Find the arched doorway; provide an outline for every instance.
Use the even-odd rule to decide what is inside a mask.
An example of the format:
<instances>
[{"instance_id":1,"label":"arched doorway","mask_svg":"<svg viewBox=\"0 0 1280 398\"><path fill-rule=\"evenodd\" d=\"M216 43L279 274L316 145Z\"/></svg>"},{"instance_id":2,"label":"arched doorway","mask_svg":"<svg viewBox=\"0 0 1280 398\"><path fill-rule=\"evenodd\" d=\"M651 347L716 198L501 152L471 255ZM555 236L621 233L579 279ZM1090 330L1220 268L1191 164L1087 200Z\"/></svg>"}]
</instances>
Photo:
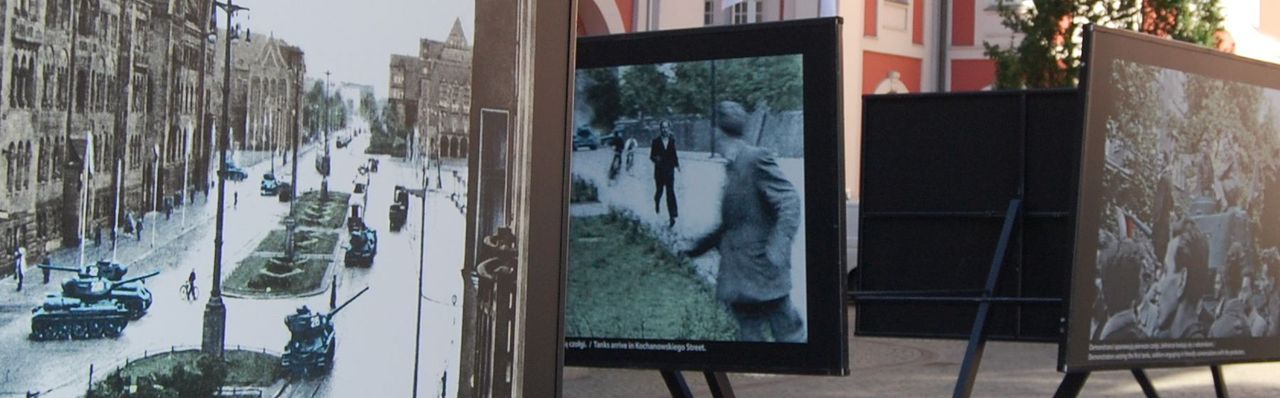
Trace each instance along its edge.
<instances>
[{"instance_id":1,"label":"arched doorway","mask_svg":"<svg viewBox=\"0 0 1280 398\"><path fill-rule=\"evenodd\" d=\"M580 30L579 34L587 36L622 33L626 32L626 27L621 13L615 0L585 0L579 3L579 11L578 18Z\"/></svg>"}]
</instances>

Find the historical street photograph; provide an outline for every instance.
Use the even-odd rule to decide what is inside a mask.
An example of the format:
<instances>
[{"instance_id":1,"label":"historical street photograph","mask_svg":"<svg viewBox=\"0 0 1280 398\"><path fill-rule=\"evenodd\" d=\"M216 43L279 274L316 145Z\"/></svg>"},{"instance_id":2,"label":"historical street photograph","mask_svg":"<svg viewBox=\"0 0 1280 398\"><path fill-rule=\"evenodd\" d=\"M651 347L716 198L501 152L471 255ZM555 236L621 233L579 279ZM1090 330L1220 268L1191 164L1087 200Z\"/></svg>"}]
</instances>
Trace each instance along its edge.
<instances>
[{"instance_id":1,"label":"historical street photograph","mask_svg":"<svg viewBox=\"0 0 1280 398\"><path fill-rule=\"evenodd\" d=\"M270 396L274 397L469 396L472 386L463 326L480 313L466 293L475 283L465 272L472 57L476 30L475 1L435 0L25 0L6 6L0 103L0 369L0 396L79 397Z\"/></svg>"},{"instance_id":2,"label":"historical street photograph","mask_svg":"<svg viewBox=\"0 0 1280 398\"><path fill-rule=\"evenodd\" d=\"M577 74L572 142L569 261L569 288L566 311L566 337L570 340L587 338L798 343L808 342L804 210L804 93L801 56L795 55L581 69Z\"/></svg>"}]
</instances>

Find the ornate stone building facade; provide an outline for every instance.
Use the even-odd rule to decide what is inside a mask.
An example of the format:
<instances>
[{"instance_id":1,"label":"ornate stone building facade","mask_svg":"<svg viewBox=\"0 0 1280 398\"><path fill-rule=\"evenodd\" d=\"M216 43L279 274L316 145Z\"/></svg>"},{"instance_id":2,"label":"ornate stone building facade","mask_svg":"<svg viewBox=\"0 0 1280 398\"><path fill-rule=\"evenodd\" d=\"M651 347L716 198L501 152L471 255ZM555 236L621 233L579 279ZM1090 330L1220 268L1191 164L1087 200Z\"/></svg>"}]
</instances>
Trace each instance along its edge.
<instances>
[{"instance_id":1,"label":"ornate stone building facade","mask_svg":"<svg viewBox=\"0 0 1280 398\"><path fill-rule=\"evenodd\" d=\"M279 151L289 147L292 134L300 127L305 66L303 51L281 39L258 34L251 34L248 40L235 39L232 44L232 85L230 114L233 148L240 150L263 151L272 150ZM211 102L217 106L211 109L221 110L221 82L224 46L220 44L216 50L216 71L218 79L213 82ZM219 44L225 35L224 31L219 32Z\"/></svg>"},{"instance_id":2,"label":"ornate stone building facade","mask_svg":"<svg viewBox=\"0 0 1280 398\"><path fill-rule=\"evenodd\" d=\"M201 74L213 54L206 32L210 6L205 0L0 0L2 40L0 70L0 176L0 250L0 275L12 274L12 251L21 244L34 262L49 250L79 243L81 189L88 188L86 227L112 228L116 194L120 191L120 209L140 214L157 207L155 196L165 198L181 191L184 181L191 190L203 189L210 177L208 157L212 151L207 131L210 106L201 111ZM86 138L92 133L94 175L82 180ZM121 184L117 190L117 169Z\"/></svg>"},{"instance_id":3,"label":"ornate stone building facade","mask_svg":"<svg viewBox=\"0 0 1280 398\"><path fill-rule=\"evenodd\" d=\"M462 159L467 157L471 94L471 79L472 49L459 21L455 21L447 38L444 42L422 38L417 56L392 55L388 104L402 111L407 129L418 132L414 144L419 154L433 158Z\"/></svg>"}]
</instances>

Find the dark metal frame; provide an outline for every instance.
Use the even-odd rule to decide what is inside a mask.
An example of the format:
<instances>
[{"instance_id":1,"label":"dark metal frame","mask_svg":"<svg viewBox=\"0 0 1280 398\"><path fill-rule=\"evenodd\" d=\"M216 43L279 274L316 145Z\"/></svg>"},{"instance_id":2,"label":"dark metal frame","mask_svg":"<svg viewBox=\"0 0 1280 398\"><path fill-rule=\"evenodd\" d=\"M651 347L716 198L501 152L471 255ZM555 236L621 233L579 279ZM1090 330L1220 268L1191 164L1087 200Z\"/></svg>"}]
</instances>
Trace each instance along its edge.
<instances>
[{"instance_id":1,"label":"dark metal frame","mask_svg":"<svg viewBox=\"0 0 1280 398\"><path fill-rule=\"evenodd\" d=\"M1053 298L998 297L995 293L1011 241L1015 236L1014 231L1021 226L1024 216L1022 210L1022 198L1016 197L1010 200L1003 218L1004 222L992 258L985 286L980 291L963 290L901 291L877 291L850 293L851 298L858 300L893 302L943 302L976 303L978 307L959 375L952 396L958 398L970 396L982 358L988 338L987 324L993 304L1061 303L1063 299ZM982 217L989 217L987 212L975 212ZM961 294L978 292L977 296L966 296Z\"/></svg>"}]
</instances>

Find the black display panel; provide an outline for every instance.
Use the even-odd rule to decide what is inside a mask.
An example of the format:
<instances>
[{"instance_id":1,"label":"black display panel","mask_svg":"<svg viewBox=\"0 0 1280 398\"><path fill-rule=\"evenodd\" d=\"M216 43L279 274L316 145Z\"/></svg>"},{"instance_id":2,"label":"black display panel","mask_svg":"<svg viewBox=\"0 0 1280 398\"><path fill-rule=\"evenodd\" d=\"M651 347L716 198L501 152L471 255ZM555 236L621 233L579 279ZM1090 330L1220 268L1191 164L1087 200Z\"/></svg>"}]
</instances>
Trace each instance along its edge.
<instances>
[{"instance_id":1,"label":"black display panel","mask_svg":"<svg viewBox=\"0 0 1280 398\"><path fill-rule=\"evenodd\" d=\"M1010 298L1063 299L1071 263L1075 186L1074 175L1078 159L1080 114L1076 90L1036 90L999 92L864 96L863 146L859 224L859 263L849 277L857 306L856 335L867 336L943 338L969 338L977 306L970 302L861 300L857 297L896 295L947 297L975 296L984 286L1009 199L1023 197L1023 212L1010 244L995 295ZM992 339L1024 341L1059 341L1063 305L1051 302L996 304L987 327Z\"/></svg>"},{"instance_id":2,"label":"black display panel","mask_svg":"<svg viewBox=\"0 0 1280 398\"><path fill-rule=\"evenodd\" d=\"M1280 299L1275 282L1280 279L1279 227L1274 222L1280 202L1280 67L1164 39L1099 28L1090 32L1086 55L1084 140L1068 331L1059 360L1064 371L1194 365L1280 360Z\"/></svg>"},{"instance_id":3,"label":"black display panel","mask_svg":"<svg viewBox=\"0 0 1280 398\"><path fill-rule=\"evenodd\" d=\"M568 285L566 296L566 365L841 375L848 373L843 271L845 246L841 132L839 18L582 38L578 46L575 115L572 144Z\"/></svg>"}]
</instances>

